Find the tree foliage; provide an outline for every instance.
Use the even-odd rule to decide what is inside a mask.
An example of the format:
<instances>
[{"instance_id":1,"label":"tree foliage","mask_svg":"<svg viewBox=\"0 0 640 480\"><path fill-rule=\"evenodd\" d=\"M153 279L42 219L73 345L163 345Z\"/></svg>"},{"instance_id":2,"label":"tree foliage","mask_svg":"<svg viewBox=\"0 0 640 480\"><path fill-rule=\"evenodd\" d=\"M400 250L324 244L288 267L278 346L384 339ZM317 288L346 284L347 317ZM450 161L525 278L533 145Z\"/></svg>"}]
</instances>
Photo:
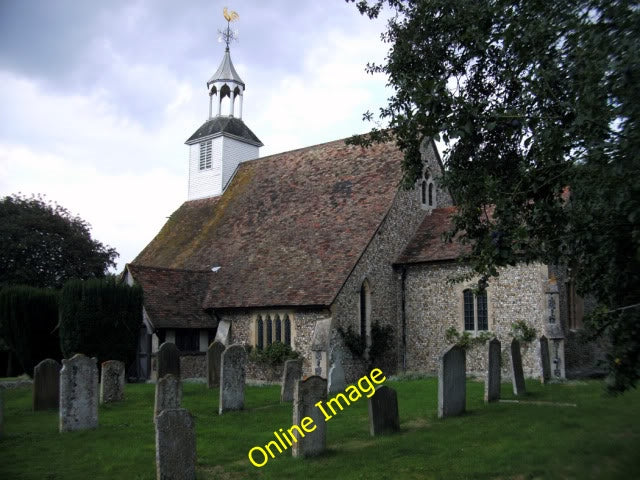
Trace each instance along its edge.
<instances>
[{"instance_id":1,"label":"tree foliage","mask_svg":"<svg viewBox=\"0 0 640 480\"><path fill-rule=\"evenodd\" d=\"M368 64L368 71L386 74L395 92L378 116L390 129L374 128L370 135L354 140L364 145L394 135L405 154L404 184L411 187L421 170L418 142L425 137L443 141L446 146L444 185L449 188L459 208L453 226L473 249L467 260L482 276L498 275L498 267L536 261L567 266L580 294L592 294L604 308L588 322L595 334L606 332L612 341L608 361L612 374L611 391L621 391L635 385L640 375L640 186L640 124L640 6L635 2L616 0L497 0L456 2L448 0L364 0L356 2L360 12L376 18L387 5L393 13L383 38L391 47L383 65ZM364 118L374 119L369 111Z\"/></svg>"},{"instance_id":2,"label":"tree foliage","mask_svg":"<svg viewBox=\"0 0 640 480\"><path fill-rule=\"evenodd\" d=\"M52 202L46 202L40 197L25 197L17 195L5 196L0 202L0 286L22 284L37 287L45 287L60 288L69 278L98 278L104 276L109 267L116 266L114 261L118 255L115 250L91 238L89 224L80 218L72 215L64 208Z\"/></svg>"},{"instance_id":3,"label":"tree foliage","mask_svg":"<svg viewBox=\"0 0 640 480\"><path fill-rule=\"evenodd\" d=\"M103 279L77 280L70 280L63 287L60 300L60 340L62 352L67 359L77 353L98 357L99 362L110 360L121 360L128 366L135 358L139 330L142 323L142 287L116 283L114 276Z\"/></svg>"},{"instance_id":4,"label":"tree foliage","mask_svg":"<svg viewBox=\"0 0 640 480\"><path fill-rule=\"evenodd\" d=\"M42 289L25 286L12 286L1 289L0 294L0 335L15 354L24 371L31 375L35 366L43 359L50 358L57 360L61 359L60 342L56 328L58 321L58 292L50 289Z\"/></svg>"}]
</instances>

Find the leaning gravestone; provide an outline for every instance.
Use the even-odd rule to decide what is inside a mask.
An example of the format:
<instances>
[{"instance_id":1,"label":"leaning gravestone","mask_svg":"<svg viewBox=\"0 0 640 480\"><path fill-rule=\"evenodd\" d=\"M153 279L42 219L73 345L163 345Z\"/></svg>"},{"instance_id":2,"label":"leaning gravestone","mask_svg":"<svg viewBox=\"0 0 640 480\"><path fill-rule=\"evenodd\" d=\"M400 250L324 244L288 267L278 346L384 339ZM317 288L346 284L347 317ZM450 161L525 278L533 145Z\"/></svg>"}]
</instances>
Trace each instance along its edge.
<instances>
[{"instance_id":1,"label":"leaning gravestone","mask_svg":"<svg viewBox=\"0 0 640 480\"><path fill-rule=\"evenodd\" d=\"M195 421L187 409L168 409L161 412L156 421L156 468L158 480L192 480L196 478L195 470L196 460L196 450Z\"/></svg>"},{"instance_id":2,"label":"leaning gravestone","mask_svg":"<svg viewBox=\"0 0 640 480\"><path fill-rule=\"evenodd\" d=\"M207 368L208 388L214 388L219 387L220 383L221 356L225 349L225 345L218 341L213 341L209 347L206 354Z\"/></svg>"},{"instance_id":3,"label":"leaning gravestone","mask_svg":"<svg viewBox=\"0 0 640 480\"><path fill-rule=\"evenodd\" d=\"M551 369L549 351L549 346L547 337L543 335L540 339L540 355L541 377L541 383L546 383L550 380L551 376Z\"/></svg>"},{"instance_id":4,"label":"leaning gravestone","mask_svg":"<svg viewBox=\"0 0 640 480\"><path fill-rule=\"evenodd\" d=\"M236 344L229 347L224 351L221 358L222 360L220 384L219 410L219 414L229 410L241 410L244 406L245 370L247 355L246 351L243 345Z\"/></svg>"},{"instance_id":5,"label":"leaning gravestone","mask_svg":"<svg viewBox=\"0 0 640 480\"><path fill-rule=\"evenodd\" d=\"M100 390L100 404L117 402L124 400L125 372L125 366L122 361L110 360L102 363Z\"/></svg>"},{"instance_id":6,"label":"leaning gravestone","mask_svg":"<svg viewBox=\"0 0 640 480\"><path fill-rule=\"evenodd\" d=\"M61 365L53 359L44 359L34 368L33 385L33 411L59 408L60 390L60 373Z\"/></svg>"},{"instance_id":7,"label":"leaning gravestone","mask_svg":"<svg viewBox=\"0 0 640 480\"><path fill-rule=\"evenodd\" d=\"M334 361L331 366L329 370L328 379L328 392L331 393L341 392L345 390L346 386L345 373L342 365L342 361L340 353L336 353Z\"/></svg>"},{"instance_id":8,"label":"leaning gravestone","mask_svg":"<svg viewBox=\"0 0 640 480\"><path fill-rule=\"evenodd\" d=\"M443 353L439 358L438 379L438 416L441 418L458 415L464 412L466 408L466 355L464 349L457 346L452 346Z\"/></svg>"},{"instance_id":9,"label":"leaning gravestone","mask_svg":"<svg viewBox=\"0 0 640 480\"><path fill-rule=\"evenodd\" d=\"M511 344L510 349L511 371L513 390L514 395L520 395L525 393L525 384L522 363L520 344L518 340L514 339Z\"/></svg>"},{"instance_id":10,"label":"leaning gravestone","mask_svg":"<svg viewBox=\"0 0 640 480\"><path fill-rule=\"evenodd\" d=\"M293 402L295 383L302 378L302 359L291 359L285 361L281 389L281 402Z\"/></svg>"},{"instance_id":11,"label":"leaning gravestone","mask_svg":"<svg viewBox=\"0 0 640 480\"><path fill-rule=\"evenodd\" d=\"M399 419L397 395L395 390L385 386L378 387L374 394L368 401L369 423L371 436L375 436L387 433L399 431Z\"/></svg>"},{"instance_id":12,"label":"leaning gravestone","mask_svg":"<svg viewBox=\"0 0 640 480\"><path fill-rule=\"evenodd\" d=\"M181 383L179 378L172 374L168 374L157 381L155 394L154 419L156 419L161 412L167 409L178 409L181 407L182 391Z\"/></svg>"},{"instance_id":13,"label":"leaning gravestone","mask_svg":"<svg viewBox=\"0 0 640 480\"><path fill-rule=\"evenodd\" d=\"M180 378L180 352L174 343L166 342L159 347L157 355L158 374L156 378L161 378L168 374L172 374L179 378Z\"/></svg>"},{"instance_id":14,"label":"leaning gravestone","mask_svg":"<svg viewBox=\"0 0 640 480\"><path fill-rule=\"evenodd\" d=\"M495 338L488 343L487 351L488 353L487 372L485 382L484 401L488 403L499 400L500 396L501 378L501 343Z\"/></svg>"},{"instance_id":15,"label":"leaning gravestone","mask_svg":"<svg viewBox=\"0 0 640 480\"><path fill-rule=\"evenodd\" d=\"M96 358L90 358L80 354L76 354L70 359L63 359L60 374L59 426L60 432L97 428L98 424L98 371Z\"/></svg>"},{"instance_id":16,"label":"leaning gravestone","mask_svg":"<svg viewBox=\"0 0 640 480\"><path fill-rule=\"evenodd\" d=\"M321 401L326 401L327 397L327 381L319 376L312 376L305 380L297 380L294 390L293 419L293 425L300 425L300 423L305 417L309 417L313 420L313 424L316 428L312 432L306 433L304 437L296 437L298 441L293 443L292 450L292 457L305 457L317 455L323 452L326 447L326 423L325 418L320 409L314 405Z\"/></svg>"}]
</instances>

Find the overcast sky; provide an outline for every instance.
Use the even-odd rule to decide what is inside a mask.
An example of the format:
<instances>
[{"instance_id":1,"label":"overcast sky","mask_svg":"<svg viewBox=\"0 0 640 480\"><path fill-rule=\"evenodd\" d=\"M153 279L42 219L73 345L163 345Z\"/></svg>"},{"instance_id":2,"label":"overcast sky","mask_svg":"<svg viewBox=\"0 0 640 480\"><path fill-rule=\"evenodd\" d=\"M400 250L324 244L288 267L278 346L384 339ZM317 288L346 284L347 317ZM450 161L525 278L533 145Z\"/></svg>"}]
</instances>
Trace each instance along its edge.
<instances>
[{"instance_id":1,"label":"overcast sky","mask_svg":"<svg viewBox=\"0 0 640 480\"><path fill-rule=\"evenodd\" d=\"M118 271L152 239L170 215L186 199L188 175L186 139L208 118L208 98L205 83L220 65L225 45L218 42L218 30L227 26L221 11L227 6L241 15L235 24L240 40L231 44L232 61L246 85L242 118L263 143L262 156L342 138L368 130L361 116L367 110L377 111L389 95L384 77L365 74L366 62L383 60L388 47L379 40L385 22L361 17L353 3L337 0L236 0L232 3L207 0L0 0L0 197L14 193L43 194L92 224L92 237L119 251Z\"/></svg>"}]
</instances>

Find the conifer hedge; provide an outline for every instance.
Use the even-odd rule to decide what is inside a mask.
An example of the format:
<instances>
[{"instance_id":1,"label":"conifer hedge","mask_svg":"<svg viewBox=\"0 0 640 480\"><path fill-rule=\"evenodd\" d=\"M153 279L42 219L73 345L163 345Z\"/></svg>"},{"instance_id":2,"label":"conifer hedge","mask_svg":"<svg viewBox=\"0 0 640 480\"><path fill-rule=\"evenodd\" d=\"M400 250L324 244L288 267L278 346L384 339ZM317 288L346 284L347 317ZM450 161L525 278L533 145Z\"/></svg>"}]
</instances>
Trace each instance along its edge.
<instances>
[{"instance_id":1,"label":"conifer hedge","mask_svg":"<svg viewBox=\"0 0 640 480\"><path fill-rule=\"evenodd\" d=\"M58 321L58 292L51 289L45 289L26 286L9 286L0 289L0 335L15 354L24 371L32 376L35 365L45 358L51 358L59 360L61 356L59 336L56 328Z\"/></svg>"},{"instance_id":2,"label":"conifer hedge","mask_svg":"<svg viewBox=\"0 0 640 480\"><path fill-rule=\"evenodd\" d=\"M99 363L108 360L119 360L124 362L127 367L134 361L139 330L142 323L142 289L138 286L131 286L121 283L117 283L112 276L104 279L74 280L66 282L62 290L60 300L60 341L62 352L67 359L77 353L97 358Z\"/></svg>"}]
</instances>

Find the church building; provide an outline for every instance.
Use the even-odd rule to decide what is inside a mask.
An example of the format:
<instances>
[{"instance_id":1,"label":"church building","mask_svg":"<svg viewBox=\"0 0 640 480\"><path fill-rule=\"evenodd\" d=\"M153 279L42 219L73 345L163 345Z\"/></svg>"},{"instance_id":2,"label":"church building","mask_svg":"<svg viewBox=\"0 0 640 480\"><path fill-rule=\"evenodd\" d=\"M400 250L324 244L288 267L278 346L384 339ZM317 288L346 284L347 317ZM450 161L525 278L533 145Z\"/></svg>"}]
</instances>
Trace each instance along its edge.
<instances>
[{"instance_id":1,"label":"church building","mask_svg":"<svg viewBox=\"0 0 640 480\"><path fill-rule=\"evenodd\" d=\"M509 346L512 322L520 320L549 338L551 363L557 378L564 378L572 352L568 334L581 326L581 305L565 276L549 266L538 264L507 268L482 291L477 289L478 281L451 282L469 269L457 260L463 252L461 244L443 242L442 234L449 229L455 208L451 195L439 186L443 168L436 146L430 139L422 142L423 174L412 190L400 189L402 154L392 141L365 148L339 140L260 158L259 149L263 144L242 119L245 84L233 66L228 43L221 64L208 82L209 118L187 139L189 165L188 198L170 217L162 229L125 270L125 281L142 285L144 293L144 327L141 331L137 370L139 378L155 378L155 353L162 342L174 342L181 352L182 377L205 377L205 350L214 339L262 350L276 341L289 345L303 357L303 375L317 374L326 377L332 362L341 361L349 381L363 374L376 332L384 331L388 346L379 365L387 375L405 371L436 372L439 353L447 346L447 329L476 336L489 331L501 340L504 353ZM534 341L523 349L523 363L526 375L537 376L540 370L539 341ZM250 362L247 375L252 380L278 380L281 370ZM466 370L479 373L486 367L482 348L470 350ZM364 339L367 349L361 356L349 350L344 333L350 330Z\"/></svg>"}]
</instances>

